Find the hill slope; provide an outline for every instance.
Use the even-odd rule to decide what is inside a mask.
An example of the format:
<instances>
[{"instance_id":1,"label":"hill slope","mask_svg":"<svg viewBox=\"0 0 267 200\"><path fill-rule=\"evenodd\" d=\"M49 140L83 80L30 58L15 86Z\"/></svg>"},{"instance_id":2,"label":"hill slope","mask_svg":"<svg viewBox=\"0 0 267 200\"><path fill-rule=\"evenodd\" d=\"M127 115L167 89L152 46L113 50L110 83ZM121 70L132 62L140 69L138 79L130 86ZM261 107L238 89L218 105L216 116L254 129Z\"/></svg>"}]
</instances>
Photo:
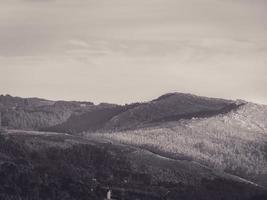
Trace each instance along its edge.
<instances>
[{"instance_id":1,"label":"hill slope","mask_svg":"<svg viewBox=\"0 0 267 200\"><path fill-rule=\"evenodd\" d=\"M72 115L67 121L52 127L45 128L44 130L61 132L76 133L87 131L89 132L102 131L109 131L120 130L135 129L138 127L146 126L155 122L176 121L182 119L189 119L195 117L207 117L225 113L238 108L239 104L234 101L220 99L201 97L189 94L175 93L164 95L156 99L146 103L138 103L121 106L115 106L110 109L101 109L91 110L81 115Z\"/></svg>"},{"instance_id":2,"label":"hill slope","mask_svg":"<svg viewBox=\"0 0 267 200\"><path fill-rule=\"evenodd\" d=\"M13 97L9 95L0 95L0 111L2 115L2 125L12 129L16 129L37 130L42 129L60 124L68 120L71 116L78 115L100 108L114 107L110 104L105 104L95 105L90 102L66 101L52 101L43 99L35 98L27 98Z\"/></svg>"},{"instance_id":3,"label":"hill slope","mask_svg":"<svg viewBox=\"0 0 267 200\"><path fill-rule=\"evenodd\" d=\"M267 106L259 105L251 103L247 103L226 114L222 114L206 118L198 118L187 120L182 120L175 122L156 123L145 128L129 131L100 134L101 137L107 138L124 143L134 145L151 150L160 154L170 157L196 161L215 169L223 170L250 180L254 181L267 187L267 126Z\"/></svg>"},{"instance_id":4,"label":"hill slope","mask_svg":"<svg viewBox=\"0 0 267 200\"><path fill-rule=\"evenodd\" d=\"M103 104L95 105L91 102L61 101L52 101L35 98L26 98L12 97L8 95L4 96L0 96L0 110L2 113L2 125L14 129L41 130L74 133L72 134L88 131L92 132L99 131L108 131L132 129L150 124L155 122L174 121L182 119L189 119L195 117L207 117L229 112L234 109L238 108L239 105L234 101L212 98L202 97L189 94L177 93L170 93L162 96L154 100L144 103L136 103L124 106L109 104Z\"/></svg>"},{"instance_id":5,"label":"hill slope","mask_svg":"<svg viewBox=\"0 0 267 200\"><path fill-rule=\"evenodd\" d=\"M198 96L189 94L177 93L170 93L162 96L152 101L141 105L115 116L109 121L105 127L106 130L111 129L131 129L142 126L149 123L164 121L176 121L182 119L189 119L195 117L202 117L211 116L227 112L238 107L238 106L234 101L219 99L203 97Z\"/></svg>"},{"instance_id":6,"label":"hill slope","mask_svg":"<svg viewBox=\"0 0 267 200\"><path fill-rule=\"evenodd\" d=\"M107 188L111 188L116 199L126 199L155 200L160 199L177 200L181 199L186 200L204 200L223 199L227 200L234 199L245 199L249 200L266 198L266 191L257 186L227 174L214 171L193 162L168 159L141 149L94 139L86 140L82 138L64 134L33 132L11 132L0 138L0 199L18 199L22 200L31 199L48 199L57 200L66 199L70 200L103 199L107 191Z\"/></svg>"}]
</instances>

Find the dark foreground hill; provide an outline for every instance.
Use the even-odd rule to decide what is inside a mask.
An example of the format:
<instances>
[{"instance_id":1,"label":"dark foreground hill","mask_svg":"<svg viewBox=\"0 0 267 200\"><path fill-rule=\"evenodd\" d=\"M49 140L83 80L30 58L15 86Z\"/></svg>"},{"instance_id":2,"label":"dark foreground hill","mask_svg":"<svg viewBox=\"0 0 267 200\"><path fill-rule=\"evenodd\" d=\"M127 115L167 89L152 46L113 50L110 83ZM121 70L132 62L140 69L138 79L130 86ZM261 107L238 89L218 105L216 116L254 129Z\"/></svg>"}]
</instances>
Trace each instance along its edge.
<instances>
[{"instance_id":1,"label":"dark foreground hill","mask_svg":"<svg viewBox=\"0 0 267 200\"><path fill-rule=\"evenodd\" d=\"M38 200L86 200L90 199L95 200L103 200L106 194L108 188L112 189L114 197L118 200L123 199L158 200L162 199L175 200L212 200L216 199L233 200L241 199L239 200L267 199L266 192L263 188L233 176L215 171L193 162L169 159L138 148L117 144L110 143L112 142L93 139L86 139L74 136L62 134L35 132L12 132L0 137L0 199L25 200L31 199Z\"/></svg>"}]
</instances>

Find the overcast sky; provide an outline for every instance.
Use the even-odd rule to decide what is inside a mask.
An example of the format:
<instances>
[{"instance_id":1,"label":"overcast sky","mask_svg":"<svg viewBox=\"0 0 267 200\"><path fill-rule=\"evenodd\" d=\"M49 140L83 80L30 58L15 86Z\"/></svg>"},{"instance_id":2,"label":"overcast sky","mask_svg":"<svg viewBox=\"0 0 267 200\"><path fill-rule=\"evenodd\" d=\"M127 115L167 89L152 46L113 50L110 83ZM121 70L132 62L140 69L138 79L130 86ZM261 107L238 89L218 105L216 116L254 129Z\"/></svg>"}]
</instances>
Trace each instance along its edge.
<instances>
[{"instance_id":1,"label":"overcast sky","mask_svg":"<svg viewBox=\"0 0 267 200\"><path fill-rule=\"evenodd\" d=\"M35 96L51 99L80 100L87 100L97 102L127 103L138 101L146 101L168 92L181 92L192 93L204 96L218 97L234 99L239 98L261 103L267 104L267 0L261 0L0 0L0 93L26 97Z\"/></svg>"}]
</instances>

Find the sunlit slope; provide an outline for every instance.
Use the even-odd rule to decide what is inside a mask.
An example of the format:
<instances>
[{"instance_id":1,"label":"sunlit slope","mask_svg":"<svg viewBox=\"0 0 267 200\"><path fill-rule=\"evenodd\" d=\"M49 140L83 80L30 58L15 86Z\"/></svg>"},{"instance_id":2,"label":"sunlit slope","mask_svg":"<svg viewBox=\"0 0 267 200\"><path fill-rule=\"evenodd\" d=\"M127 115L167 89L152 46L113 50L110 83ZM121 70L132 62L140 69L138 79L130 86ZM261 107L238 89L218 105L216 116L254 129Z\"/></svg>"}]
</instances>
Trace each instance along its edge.
<instances>
[{"instance_id":1,"label":"sunlit slope","mask_svg":"<svg viewBox=\"0 0 267 200\"><path fill-rule=\"evenodd\" d=\"M193 160L213 168L226 171L257 182L266 186L267 174L267 106L250 103L246 104L228 113L206 118L195 119L164 123L158 123L151 127L131 131L102 134L101 136L125 143L141 146L161 154L181 159Z\"/></svg>"}]
</instances>

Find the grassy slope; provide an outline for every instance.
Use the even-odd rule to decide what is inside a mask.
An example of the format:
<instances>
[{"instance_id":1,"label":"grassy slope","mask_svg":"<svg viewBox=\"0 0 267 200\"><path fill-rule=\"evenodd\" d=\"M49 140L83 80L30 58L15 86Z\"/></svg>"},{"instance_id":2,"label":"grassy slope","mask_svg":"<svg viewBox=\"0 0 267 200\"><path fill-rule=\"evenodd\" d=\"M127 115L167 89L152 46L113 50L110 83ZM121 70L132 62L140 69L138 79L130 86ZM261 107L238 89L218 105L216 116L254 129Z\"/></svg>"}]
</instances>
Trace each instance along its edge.
<instances>
[{"instance_id":1,"label":"grassy slope","mask_svg":"<svg viewBox=\"0 0 267 200\"><path fill-rule=\"evenodd\" d=\"M120 199L121 191L125 191L125 199L133 199L137 198L146 200L167 199L183 200L190 199L252 199L264 198L266 193L261 188L224 174L218 174L207 168L192 162L174 160L165 158L141 149L119 144L113 144L107 141L99 140L88 140L79 137L63 134L32 132L12 132L0 138L0 198L5 199L11 198L16 199L75 199L79 200L88 199L103 199L106 187L112 187L116 196Z\"/></svg>"},{"instance_id":2,"label":"grassy slope","mask_svg":"<svg viewBox=\"0 0 267 200\"><path fill-rule=\"evenodd\" d=\"M251 180L267 186L267 132L267 106L265 106L249 103L225 115L220 115L208 118L200 119L184 120L177 122L161 123L152 127L131 131L110 133L104 134L99 134L100 137L108 138L120 142L144 147L160 154L182 159L193 160L213 168L226 171Z\"/></svg>"}]
</instances>

